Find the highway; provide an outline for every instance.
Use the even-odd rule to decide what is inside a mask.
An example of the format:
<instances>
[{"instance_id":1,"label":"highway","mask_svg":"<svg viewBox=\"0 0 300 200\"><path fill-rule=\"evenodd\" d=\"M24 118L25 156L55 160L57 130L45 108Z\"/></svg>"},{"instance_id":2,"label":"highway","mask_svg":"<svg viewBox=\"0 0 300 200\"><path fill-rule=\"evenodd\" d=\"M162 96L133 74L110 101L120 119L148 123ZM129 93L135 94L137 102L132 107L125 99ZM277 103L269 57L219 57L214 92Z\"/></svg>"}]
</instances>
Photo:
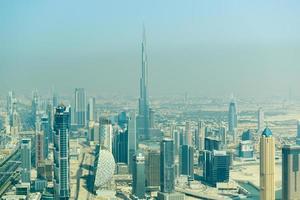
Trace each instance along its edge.
<instances>
[{"instance_id":1,"label":"highway","mask_svg":"<svg viewBox=\"0 0 300 200\"><path fill-rule=\"evenodd\" d=\"M17 171L21 163L20 162L20 152L18 147L17 150L14 152L13 152L11 156L8 157L10 158L5 160L5 161L1 163L0 170L0 196L2 196L11 185L13 181L19 177L19 173Z\"/></svg>"}]
</instances>

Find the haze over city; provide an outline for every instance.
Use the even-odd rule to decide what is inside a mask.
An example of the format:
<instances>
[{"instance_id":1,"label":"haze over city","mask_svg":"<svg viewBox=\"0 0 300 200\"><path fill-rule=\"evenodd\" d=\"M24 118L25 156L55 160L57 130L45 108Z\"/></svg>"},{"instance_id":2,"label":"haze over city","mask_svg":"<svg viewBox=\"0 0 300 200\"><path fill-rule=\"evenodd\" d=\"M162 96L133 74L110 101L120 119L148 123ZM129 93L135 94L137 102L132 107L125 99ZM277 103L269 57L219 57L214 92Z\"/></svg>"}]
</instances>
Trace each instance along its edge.
<instances>
[{"instance_id":1,"label":"haze over city","mask_svg":"<svg viewBox=\"0 0 300 200\"><path fill-rule=\"evenodd\" d=\"M218 0L160 1L156 0L110 1L54 1L20 1L0 1L0 200L205 200L300 200L300 79L300 1L258 1Z\"/></svg>"},{"instance_id":2,"label":"haze over city","mask_svg":"<svg viewBox=\"0 0 300 200\"><path fill-rule=\"evenodd\" d=\"M188 93L197 96L220 96L229 98L231 94L241 97L268 97L279 96L287 99L290 90L298 98L296 91L300 90L298 75L300 71L299 60L300 26L300 1L193 1L93 1L46 1L42 2L28 1L0 1L0 81L0 92L6 92L12 89L27 94L33 87L43 91L50 91L54 87L60 92L69 92L73 86L84 87L90 92L97 95L115 93L138 96L136 85L140 72L140 52L143 23L146 27L150 88L151 96Z\"/></svg>"}]
</instances>

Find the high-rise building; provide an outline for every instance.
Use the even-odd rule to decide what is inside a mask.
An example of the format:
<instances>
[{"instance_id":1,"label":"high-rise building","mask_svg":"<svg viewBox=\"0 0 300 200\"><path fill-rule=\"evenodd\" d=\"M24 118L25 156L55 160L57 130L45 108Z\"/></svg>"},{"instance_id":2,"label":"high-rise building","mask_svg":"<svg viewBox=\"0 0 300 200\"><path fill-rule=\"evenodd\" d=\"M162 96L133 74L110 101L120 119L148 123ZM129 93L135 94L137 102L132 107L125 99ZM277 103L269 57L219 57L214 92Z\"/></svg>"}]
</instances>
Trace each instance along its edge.
<instances>
[{"instance_id":1,"label":"high-rise building","mask_svg":"<svg viewBox=\"0 0 300 200\"><path fill-rule=\"evenodd\" d=\"M266 128L262 133L260 140L260 199L263 200L274 200L275 198L275 181L274 177L275 163L275 142L270 129Z\"/></svg>"},{"instance_id":2,"label":"high-rise building","mask_svg":"<svg viewBox=\"0 0 300 200\"><path fill-rule=\"evenodd\" d=\"M90 97L92 98L89 98L87 111L87 122L91 121L95 121L97 119L96 116L97 118L96 113L96 103L95 103L96 101L94 97Z\"/></svg>"},{"instance_id":3,"label":"high-rise building","mask_svg":"<svg viewBox=\"0 0 300 200\"><path fill-rule=\"evenodd\" d=\"M203 150L204 148L204 144L205 132L204 125L202 121L199 121L197 124L197 128L195 132L195 146L197 150Z\"/></svg>"},{"instance_id":4,"label":"high-rise building","mask_svg":"<svg viewBox=\"0 0 300 200\"><path fill-rule=\"evenodd\" d=\"M75 91L75 99L74 116L74 120L75 124L79 127L84 127L86 124L86 94L84 88L76 88Z\"/></svg>"},{"instance_id":5,"label":"high-rise building","mask_svg":"<svg viewBox=\"0 0 300 200\"><path fill-rule=\"evenodd\" d=\"M220 146L220 140L217 139L212 137L206 137L205 140L204 149L210 151L216 150L220 150L221 149Z\"/></svg>"},{"instance_id":6,"label":"high-rise building","mask_svg":"<svg viewBox=\"0 0 300 200\"><path fill-rule=\"evenodd\" d=\"M112 152L112 148L113 130L111 122L109 119L103 118L100 117L99 122L99 126L100 142L101 148L104 148L111 152Z\"/></svg>"},{"instance_id":7,"label":"high-rise building","mask_svg":"<svg viewBox=\"0 0 300 200\"><path fill-rule=\"evenodd\" d=\"M23 138L21 141L21 181L24 183L30 183L31 169L31 139L27 138Z\"/></svg>"},{"instance_id":8,"label":"high-rise building","mask_svg":"<svg viewBox=\"0 0 300 200\"><path fill-rule=\"evenodd\" d=\"M210 185L216 186L217 183L222 182L227 182L229 181L229 177L230 169L229 171L230 162L230 158L226 151L220 151L214 150L212 151L205 151L204 153L205 157L204 166L204 177L207 183L212 184Z\"/></svg>"},{"instance_id":9,"label":"high-rise building","mask_svg":"<svg viewBox=\"0 0 300 200\"><path fill-rule=\"evenodd\" d=\"M52 104L49 102L46 109L46 114L48 118L49 129L48 138L48 143L53 143L53 122L54 117L53 113L54 109L52 108L54 108Z\"/></svg>"},{"instance_id":10,"label":"high-rise building","mask_svg":"<svg viewBox=\"0 0 300 200\"><path fill-rule=\"evenodd\" d=\"M218 132L219 139L223 148L224 147L227 145L227 141L226 128L224 126L220 126L222 127L219 127Z\"/></svg>"},{"instance_id":11,"label":"high-rise building","mask_svg":"<svg viewBox=\"0 0 300 200\"><path fill-rule=\"evenodd\" d=\"M128 164L128 131L126 130L124 131L120 131L116 134L114 135L113 142L113 147L112 152L114 156L116 162L119 163L123 163Z\"/></svg>"},{"instance_id":12,"label":"high-rise building","mask_svg":"<svg viewBox=\"0 0 300 200\"><path fill-rule=\"evenodd\" d=\"M185 144L191 146L193 145L193 140L191 131L190 122L187 121L185 124Z\"/></svg>"},{"instance_id":13,"label":"high-rise building","mask_svg":"<svg viewBox=\"0 0 300 200\"><path fill-rule=\"evenodd\" d=\"M297 129L296 140L296 144L299 145L300 145L300 120L298 120L297 123Z\"/></svg>"},{"instance_id":14,"label":"high-rise building","mask_svg":"<svg viewBox=\"0 0 300 200\"><path fill-rule=\"evenodd\" d=\"M140 79L140 87L139 108L139 112L137 118L137 134L138 138L143 139L149 139L150 135L150 111L149 106L148 85L148 67L146 49L146 39L145 30L143 30L142 52L142 76Z\"/></svg>"},{"instance_id":15,"label":"high-rise building","mask_svg":"<svg viewBox=\"0 0 300 200\"><path fill-rule=\"evenodd\" d=\"M172 135L174 136L172 136L174 143L174 149L175 159L179 156L180 142L180 132L178 130L174 130Z\"/></svg>"},{"instance_id":16,"label":"high-rise building","mask_svg":"<svg viewBox=\"0 0 300 200\"><path fill-rule=\"evenodd\" d=\"M287 200L295 200L300 198L300 150L300 146L296 146L286 145L282 148L282 199Z\"/></svg>"},{"instance_id":17,"label":"high-rise building","mask_svg":"<svg viewBox=\"0 0 300 200\"><path fill-rule=\"evenodd\" d=\"M194 178L194 149L192 146L186 145L184 145L180 147L180 154L179 158L180 162L180 174L185 175L187 175L192 181Z\"/></svg>"},{"instance_id":18,"label":"high-rise building","mask_svg":"<svg viewBox=\"0 0 300 200\"><path fill-rule=\"evenodd\" d=\"M161 143L160 150L161 154L160 155L160 186L161 192L166 193L170 193L174 192L175 184L175 178L174 151L174 147L173 140L168 138L165 138Z\"/></svg>"},{"instance_id":19,"label":"high-rise building","mask_svg":"<svg viewBox=\"0 0 300 200\"><path fill-rule=\"evenodd\" d=\"M257 123L257 128L258 132L263 130L264 126L265 128L264 121L264 112L262 108L260 108L258 109L257 118L258 122L257 120L258 125Z\"/></svg>"},{"instance_id":20,"label":"high-rise building","mask_svg":"<svg viewBox=\"0 0 300 200\"><path fill-rule=\"evenodd\" d=\"M37 119L38 119L39 107L39 98L37 90L36 89L33 93L33 97L31 107L31 125L33 128L33 129L37 128L35 127L36 123Z\"/></svg>"},{"instance_id":21,"label":"high-rise building","mask_svg":"<svg viewBox=\"0 0 300 200\"><path fill-rule=\"evenodd\" d=\"M238 120L237 117L237 111L236 104L234 100L232 100L229 105L228 120L228 130L229 134L231 134L233 138L234 142L236 139L236 132Z\"/></svg>"},{"instance_id":22,"label":"high-rise building","mask_svg":"<svg viewBox=\"0 0 300 200\"><path fill-rule=\"evenodd\" d=\"M70 116L70 107L66 107L63 105L59 105L56 109L54 120L54 133L55 131L54 138L54 195L55 199L69 199L70 195L70 171L69 152L69 148L70 120L69 122Z\"/></svg>"},{"instance_id":23,"label":"high-rise building","mask_svg":"<svg viewBox=\"0 0 300 200\"><path fill-rule=\"evenodd\" d=\"M146 161L146 185L149 190L158 190L160 185L160 153L159 151L151 150L148 153Z\"/></svg>"},{"instance_id":24,"label":"high-rise building","mask_svg":"<svg viewBox=\"0 0 300 200\"><path fill-rule=\"evenodd\" d=\"M133 112L131 113L130 114L128 124L128 165L129 171L131 174L133 167L133 157L136 153L137 146L136 137L136 116L134 112Z\"/></svg>"},{"instance_id":25,"label":"high-rise building","mask_svg":"<svg viewBox=\"0 0 300 200\"><path fill-rule=\"evenodd\" d=\"M45 151L45 139L44 132L40 130L39 125L40 127L40 123L37 123L36 134L36 143L35 141L36 158L35 157L36 165L35 164L36 168L39 164L39 163L44 162L45 158L44 155L45 157L44 149Z\"/></svg>"},{"instance_id":26,"label":"high-rise building","mask_svg":"<svg viewBox=\"0 0 300 200\"><path fill-rule=\"evenodd\" d=\"M44 153L44 157L45 159L48 158L49 150L49 138L52 133L51 134L52 129L49 123L48 116L46 115L41 118L41 131L43 134L44 141L43 143L44 147L43 151Z\"/></svg>"},{"instance_id":27,"label":"high-rise building","mask_svg":"<svg viewBox=\"0 0 300 200\"><path fill-rule=\"evenodd\" d=\"M133 181L132 192L135 199L144 199L145 197L145 159L144 155L140 152L138 152L134 157L133 162L134 160L133 169Z\"/></svg>"}]
</instances>

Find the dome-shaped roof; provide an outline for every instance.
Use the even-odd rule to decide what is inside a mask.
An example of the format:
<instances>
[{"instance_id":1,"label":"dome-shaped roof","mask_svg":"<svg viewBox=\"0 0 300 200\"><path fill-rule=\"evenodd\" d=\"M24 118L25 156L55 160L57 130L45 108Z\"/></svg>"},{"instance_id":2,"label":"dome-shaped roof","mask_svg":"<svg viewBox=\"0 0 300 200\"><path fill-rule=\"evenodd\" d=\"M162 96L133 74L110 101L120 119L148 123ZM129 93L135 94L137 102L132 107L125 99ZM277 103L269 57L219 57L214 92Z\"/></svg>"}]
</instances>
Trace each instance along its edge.
<instances>
[{"instance_id":1,"label":"dome-shaped roof","mask_svg":"<svg viewBox=\"0 0 300 200\"><path fill-rule=\"evenodd\" d=\"M268 137L272 136L272 132L267 126L267 129L266 127L262 133L263 136Z\"/></svg>"}]
</instances>

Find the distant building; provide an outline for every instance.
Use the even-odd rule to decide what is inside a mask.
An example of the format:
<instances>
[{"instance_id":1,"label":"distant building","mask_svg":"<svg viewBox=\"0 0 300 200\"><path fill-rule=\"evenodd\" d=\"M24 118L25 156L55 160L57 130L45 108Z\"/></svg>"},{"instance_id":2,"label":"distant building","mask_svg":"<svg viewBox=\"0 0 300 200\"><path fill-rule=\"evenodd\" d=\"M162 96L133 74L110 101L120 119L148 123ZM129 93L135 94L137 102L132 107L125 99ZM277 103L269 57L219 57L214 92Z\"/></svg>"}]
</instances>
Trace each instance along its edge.
<instances>
[{"instance_id":1,"label":"distant building","mask_svg":"<svg viewBox=\"0 0 300 200\"><path fill-rule=\"evenodd\" d=\"M297 123L297 129L296 142L297 145L300 145L300 120L298 120Z\"/></svg>"},{"instance_id":2,"label":"distant building","mask_svg":"<svg viewBox=\"0 0 300 200\"><path fill-rule=\"evenodd\" d=\"M180 168L180 174L183 175L187 175L192 181L194 178L194 149L192 146L186 145L184 145L180 147L180 154L179 158Z\"/></svg>"},{"instance_id":3,"label":"distant building","mask_svg":"<svg viewBox=\"0 0 300 200\"><path fill-rule=\"evenodd\" d=\"M263 132L260 139L260 199L266 200L266 199L270 200L274 200L275 198L275 181L274 177L275 167L275 142L270 129L266 128Z\"/></svg>"},{"instance_id":4,"label":"distant building","mask_svg":"<svg viewBox=\"0 0 300 200\"><path fill-rule=\"evenodd\" d=\"M133 162L134 160L133 169L133 181L132 190L133 196L137 199L144 199L145 197L145 159L144 155L140 152L138 152L134 157Z\"/></svg>"},{"instance_id":5,"label":"distant building","mask_svg":"<svg viewBox=\"0 0 300 200\"><path fill-rule=\"evenodd\" d=\"M216 150L220 150L221 149L220 144L221 146L220 142L221 141L216 138L210 137L206 137L205 140L204 146L205 145L204 149L210 151Z\"/></svg>"},{"instance_id":6,"label":"distant building","mask_svg":"<svg viewBox=\"0 0 300 200\"><path fill-rule=\"evenodd\" d=\"M150 124L151 126L150 117L149 98L148 89L148 66L146 48L146 40L145 29L143 33L142 50L142 76L140 79L140 87L139 108L139 112L136 119L137 133L138 138L141 139L149 139L150 137ZM151 120L153 124L153 114Z\"/></svg>"},{"instance_id":7,"label":"distant building","mask_svg":"<svg viewBox=\"0 0 300 200\"><path fill-rule=\"evenodd\" d=\"M49 138L52 133L52 129L48 119L48 116L46 115L41 118L41 132L42 130L44 140L43 141L44 147L43 151L44 155L44 159L48 158L49 150Z\"/></svg>"},{"instance_id":8,"label":"distant building","mask_svg":"<svg viewBox=\"0 0 300 200\"><path fill-rule=\"evenodd\" d=\"M185 142L184 144L191 146L193 146L193 140L191 131L190 122L187 121L185 124Z\"/></svg>"},{"instance_id":9,"label":"distant building","mask_svg":"<svg viewBox=\"0 0 300 200\"><path fill-rule=\"evenodd\" d=\"M150 150L147 155L146 160L146 183L147 189L152 190L158 190L160 186L160 152L158 151Z\"/></svg>"},{"instance_id":10,"label":"distant building","mask_svg":"<svg viewBox=\"0 0 300 200\"><path fill-rule=\"evenodd\" d=\"M86 123L86 94L84 88L76 88L75 91L75 98L74 115L74 123L79 127L85 127Z\"/></svg>"},{"instance_id":11,"label":"distant building","mask_svg":"<svg viewBox=\"0 0 300 200\"><path fill-rule=\"evenodd\" d=\"M250 140L243 140L245 141L241 141L239 145L239 157L246 158L253 158L253 151L254 147L253 146L253 142Z\"/></svg>"},{"instance_id":12,"label":"distant building","mask_svg":"<svg viewBox=\"0 0 300 200\"><path fill-rule=\"evenodd\" d=\"M258 122L257 120L257 126L258 132L263 130L264 126L265 128L264 117L264 112L262 108L259 108L258 111L257 118Z\"/></svg>"},{"instance_id":13,"label":"distant building","mask_svg":"<svg viewBox=\"0 0 300 200\"><path fill-rule=\"evenodd\" d=\"M92 121L96 121L97 117L96 119L97 116L96 115L96 103L95 103L96 101L94 97L90 97L92 98L89 98L87 108L87 122Z\"/></svg>"},{"instance_id":14,"label":"distant building","mask_svg":"<svg viewBox=\"0 0 300 200\"><path fill-rule=\"evenodd\" d=\"M31 169L31 147L32 149L31 143L31 139L27 138L25 138L21 140L21 181L24 183L30 183Z\"/></svg>"},{"instance_id":15,"label":"distant building","mask_svg":"<svg viewBox=\"0 0 300 200\"><path fill-rule=\"evenodd\" d=\"M69 152L70 146L69 148L70 120L70 107L66 107L60 104L56 109L54 121L54 153L53 151L54 157L54 195L55 199L68 199L70 196L70 171Z\"/></svg>"},{"instance_id":16,"label":"distant building","mask_svg":"<svg viewBox=\"0 0 300 200\"><path fill-rule=\"evenodd\" d=\"M195 146L197 150L203 150L204 148L204 144L205 132L204 125L202 121L199 121L197 125L197 128L195 134Z\"/></svg>"},{"instance_id":17,"label":"distant building","mask_svg":"<svg viewBox=\"0 0 300 200\"><path fill-rule=\"evenodd\" d=\"M161 143L160 150L161 154L160 155L160 169L161 167L160 174L160 186L161 192L165 193L169 193L174 192L175 186L175 178L174 159L174 144L172 139L165 138Z\"/></svg>"},{"instance_id":18,"label":"distant building","mask_svg":"<svg viewBox=\"0 0 300 200\"><path fill-rule=\"evenodd\" d=\"M238 121L237 115L237 111L236 104L234 100L232 100L229 105L228 120L228 130L229 134L231 134L233 138L234 142L236 139L236 132Z\"/></svg>"},{"instance_id":19,"label":"distant building","mask_svg":"<svg viewBox=\"0 0 300 200\"><path fill-rule=\"evenodd\" d=\"M215 150L211 151L204 151L205 155L204 170L204 177L207 183L208 183L213 186L216 186L217 183L224 182L228 182L229 180L230 168L230 156L225 152L227 151L220 151Z\"/></svg>"},{"instance_id":20,"label":"distant building","mask_svg":"<svg viewBox=\"0 0 300 200\"><path fill-rule=\"evenodd\" d=\"M131 174L133 167L133 157L136 153L137 144L136 127L136 116L134 112L132 112L129 117L128 124L128 165L129 171Z\"/></svg>"},{"instance_id":21,"label":"distant building","mask_svg":"<svg viewBox=\"0 0 300 200\"><path fill-rule=\"evenodd\" d=\"M253 135L250 130L246 130L248 131L243 132L241 138L242 141L253 140Z\"/></svg>"},{"instance_id":22,"label":"distant building","mask_svg":"<svg viewBox=\"0 0 300 200\"><path fill-rule=\"evenodd\" d=\"M158 199L161 200L183 200L185 199L185 195L180 193L175 192L175 174L174 153L174 144L172 139L165 138L161 143L160 152L160 192L158 192Z\"/></svg>"},{"instance_id":23,"label":"distant building","mask_svg":"<svg viewBox=\"0 0 300 200\"><path fill-rule=\"evenodd\" d=\"M116 163L124 163L128 164L128 132L126 129L125 131L121 131L114 135L113 144L113 148L112 150Z\"/></svg>"},{"instance_id":24,"label":"distant building","mask_svg":"<svg viewBox=\"0 0 300 200\"><path fill-rule=\"evenodd\" d=\"M282 148L282 199L287 200L292 200L299 199L300 197L300 146L296 146L286 145Z\"/></svg>"},{"instance_id":25,"label":"distant building","mask_svg":"<svg viewBox=\"0 0 300 200\"><path fill-rule=\"evenodd\" d=\"M229 105L228 121L228 126L229 132L233 132L237 127L237 110L235 101L232 100Z\"/></svg>"},{"instance_id":26,"label":"distant building","mask_svg":"<svg viewBox=\"0 0 300 200\"><path fill-rule=\"evenodd\" d=\"M101 147L105 148L111 152L112 152L112 146L113 134L113 130L111 122L109 119L103 118L100 117L99 121L99 125L100 143Z\"/></svg>"}]
</instances>

